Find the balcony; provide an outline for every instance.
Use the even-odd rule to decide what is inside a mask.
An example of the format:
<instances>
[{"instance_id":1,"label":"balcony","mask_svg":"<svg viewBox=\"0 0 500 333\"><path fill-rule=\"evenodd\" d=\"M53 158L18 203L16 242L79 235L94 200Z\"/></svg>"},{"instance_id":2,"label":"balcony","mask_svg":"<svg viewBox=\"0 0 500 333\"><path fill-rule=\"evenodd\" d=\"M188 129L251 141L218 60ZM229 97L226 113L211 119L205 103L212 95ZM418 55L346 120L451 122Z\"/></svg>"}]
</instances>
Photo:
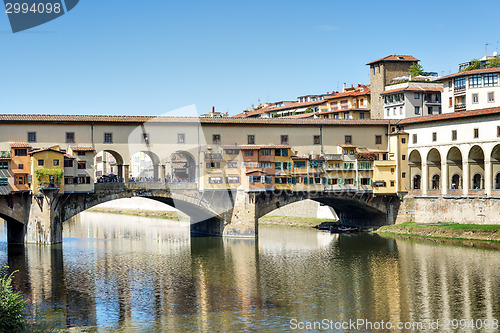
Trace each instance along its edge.
<instances>
[{"instance_id":1,"label":"balcony","mask_svg":"<svg viewBox=\"0 0 500 333\"><path fill-rule=\"evenodd\" d=\"M460 105L455 105L454 110L457 111L465 111L466 109L466 105L464 104L458 104Z\"/></svg>"},{"instance_id":2,"label":"balcony","mask_svg":"<svg viewBox=\"0 0 500 333\"><path fill-rule=\"evenodd\" d=\"M454 94L457 95L465 94L466 90L466 88L464 87L459 87L454 89Z\"/></svg>"},{"instance_id":3,"label":"balcony","mask_svg":"<svg viewBox=\"0 0 500 333\"><path fill-rule=\"evenodd\" d=\"M59 182L42 182L40 183L39 184L39 189L42 190L51 190L60 189L61 185L61 183Z\"/></svg>"}]
</instances>

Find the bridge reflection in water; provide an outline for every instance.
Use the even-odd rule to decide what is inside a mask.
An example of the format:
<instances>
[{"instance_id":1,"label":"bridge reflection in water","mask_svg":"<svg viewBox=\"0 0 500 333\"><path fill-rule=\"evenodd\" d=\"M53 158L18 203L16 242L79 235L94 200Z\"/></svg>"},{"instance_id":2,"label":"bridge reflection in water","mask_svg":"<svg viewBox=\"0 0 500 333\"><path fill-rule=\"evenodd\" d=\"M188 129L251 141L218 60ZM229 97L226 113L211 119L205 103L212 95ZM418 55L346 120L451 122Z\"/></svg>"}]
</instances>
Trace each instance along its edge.
<instances>
[{"instance_id":1,"label":"bridge reflection in water","mask_svg":"<svg viewBox=\"0 0 500 333\"><path fill-rule=\"evenodd\" d=\"M28 245L18 248L1 242L0 264L8 264L22 273L16 274L15 287L28 295L35 314L52 321L59 321L61 326L97 326L104 329L148 331L187 330L216 331L259 330L274 331L289 328L290 319L315 320L326 318L333 320L364 318L373 321L422 321L448 318L491 319L500 318L500 256L498 251L382 238L377 235L336 235L300 228L263 227L259 239L190 238L188 223L87 212L65 225L63 246L42 247Z\"/></svg>"}]
</instances>

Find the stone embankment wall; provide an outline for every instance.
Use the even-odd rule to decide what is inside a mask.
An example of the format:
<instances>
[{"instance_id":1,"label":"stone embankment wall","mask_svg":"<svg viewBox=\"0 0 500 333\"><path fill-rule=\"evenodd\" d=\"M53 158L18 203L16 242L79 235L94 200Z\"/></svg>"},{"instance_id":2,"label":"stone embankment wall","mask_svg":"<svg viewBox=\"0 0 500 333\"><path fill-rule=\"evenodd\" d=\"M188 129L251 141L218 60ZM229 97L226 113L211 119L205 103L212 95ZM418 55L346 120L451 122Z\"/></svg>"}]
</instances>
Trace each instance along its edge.
<instances>
[{"instance_id":1,"label":"stone embankment wall","mask_svg":"<svg viewBox=\"0 0 500 333\"><path fill-rule=\"evenodd\" d=\"M406 222L429 223L446 222L468 224L500 224L500 198L483 198L479 197L459 198L444 198L442 197L430 198L406 196L403 200L398 213L396 224Z\"/></svg>"}]
</instances>

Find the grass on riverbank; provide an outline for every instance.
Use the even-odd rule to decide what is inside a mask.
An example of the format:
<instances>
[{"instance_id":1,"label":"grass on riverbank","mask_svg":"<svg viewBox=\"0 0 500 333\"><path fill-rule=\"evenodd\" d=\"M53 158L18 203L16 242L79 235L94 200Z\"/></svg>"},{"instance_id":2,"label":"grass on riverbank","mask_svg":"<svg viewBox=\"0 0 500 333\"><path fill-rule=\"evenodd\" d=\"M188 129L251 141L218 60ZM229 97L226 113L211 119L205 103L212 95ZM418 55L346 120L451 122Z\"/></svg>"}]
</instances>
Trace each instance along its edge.
<instances>
[{"instance_id":1,"label":"grass on riverbank","mask_svg":"<svg viewBox=\"0 0 500 333\"><path fill-rule=\"evenodd\" d=\"M411 222L407 223L399 224L396 225L384 226L377 230L376 233L380 233L404 235L435 238L446 238L464 240L478 240L495 241L500 242L500 225L489 225L467 224L445 223L439 223L425 224Z\"/></svg>"},{"instance_id":2,"label":"grass on riverbank","mask_svg":"<svg viewBox=\"0 0 500 333\"><path fill-rule=\"evenodd\" d=\"M126 209L104 208L92 208L88 210L92 212L115 214L118 214L131 216L148 217L153 218L166 219L176 221L189 221L189 217L188 217L181 213L174 211L154 211L138 210Z\"/></svg>"},{"instance_id":3,"label":"grass on riverbank","mask_svg":"<svg viewBox=\"0 0 500 333\"><path fill-rule=\"evenodd\" d=\"M336 222L332 219L312 218L295 217L281 216L267 216L267 215L259 219L259 225L277 225L295 227L311 228L316 226L324 222Z\"/></svg>"}]
</instances>

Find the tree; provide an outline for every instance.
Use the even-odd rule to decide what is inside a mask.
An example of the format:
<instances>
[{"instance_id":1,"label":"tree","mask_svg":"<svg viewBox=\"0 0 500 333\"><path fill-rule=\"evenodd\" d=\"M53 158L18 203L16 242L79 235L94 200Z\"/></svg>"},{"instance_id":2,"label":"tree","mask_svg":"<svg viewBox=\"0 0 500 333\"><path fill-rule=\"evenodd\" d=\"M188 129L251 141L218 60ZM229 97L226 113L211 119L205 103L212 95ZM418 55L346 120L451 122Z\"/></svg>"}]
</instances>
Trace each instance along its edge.
<instances>
[{"instance_id":1,"label":"tree","mask_svg":"<svg viewBox=\"0 0 500 333\"><path fill-rule=\"evenodd\" d=\"M473 59L472 61L471 59L469 66L464 70L468 70L479 69L481 66L481 64L479 60L475 59Z\"/></svg>"},{"instance_id":2,"label":"tree","mask_svg":"<svg viewBox=\"0 0 500 333\"><path fill-rule=\"evenodd\" d=\"M7 267L4 267L0 273L0 332L20 332L24 330L26 323L26 318L27 314L26 309L26 302L23 297L19 292L14 292L12 288L12 280L14 272L9 275L6 274Z\"/></svg>"},{"instance_id":3,"label":"tree","mask_svg":"<svg viewBox=\"0 0 500 333\"><path fill-rule=\"evenodd\" d=\"M493 58L495 59L490 59L488 62L488 67L492 68L495 67L500 67L500 58Z\"/></svg>"},{"instance_id":4,"label":"tree","mask_svg":"<svg viewBox=\"0 0 500 333\"><path fill-rule=\"evenodd\" d=\"M410 66L409 70L409 74L413 77L420 76L418 75L423 75L424 73L423 67L419 64L418 63L414 63Z\"/></svg>"}]
</instances>

